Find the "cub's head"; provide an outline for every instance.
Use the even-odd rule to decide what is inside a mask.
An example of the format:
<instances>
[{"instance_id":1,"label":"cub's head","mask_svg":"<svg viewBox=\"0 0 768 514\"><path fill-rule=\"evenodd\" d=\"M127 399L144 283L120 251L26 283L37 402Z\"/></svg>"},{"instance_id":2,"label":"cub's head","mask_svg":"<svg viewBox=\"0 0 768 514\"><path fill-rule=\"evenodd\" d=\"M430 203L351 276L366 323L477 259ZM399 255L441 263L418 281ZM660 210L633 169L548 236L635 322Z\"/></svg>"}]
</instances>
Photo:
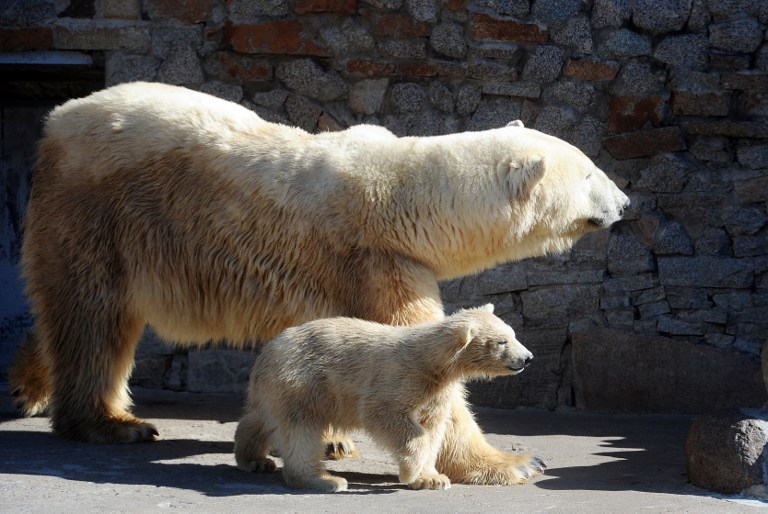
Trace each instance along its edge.
<instances>
[{"instance_id":1,"label":"cub's head","mask_svg":"<svg viewBox=\"0 0 768 514\"><path fill-rule=\"evenodd\" d=\"M560 139L525 127L518 119L500 130L507 145L508 156L501 165L508 166L508 179L513 209L518 208L517 214L527 226L520 228L543 240L550 240L554 248L543 248L545 252L567 250L582 234L607 227L620 220L629 205L629 198L579 149Z\"/></svg>"},{"instance_id":2,"label":"cub's head","mask_svg":"<svg viewBox=\"0 0 768 514\"><path fill-rule=\"evenodd\" d=\"M493 314L494 305L488 304L481 307L462 310L450 317L455 323L455 331L458 337L459 348L455 356L455 364L466 378L486 376L512 375L522 372L534 357L517 339L513 329Z\"/></svg>"}]
</instances>

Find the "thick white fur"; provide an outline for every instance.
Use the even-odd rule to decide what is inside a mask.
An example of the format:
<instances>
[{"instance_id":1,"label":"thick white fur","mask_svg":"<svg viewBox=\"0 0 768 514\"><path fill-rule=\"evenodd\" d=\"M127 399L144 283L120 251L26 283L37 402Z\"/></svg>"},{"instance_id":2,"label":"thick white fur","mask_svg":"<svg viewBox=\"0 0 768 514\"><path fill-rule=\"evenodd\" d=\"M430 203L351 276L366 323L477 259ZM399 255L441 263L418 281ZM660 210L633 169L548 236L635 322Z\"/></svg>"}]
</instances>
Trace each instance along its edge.
<instances>
[{"instance_id":1,"label":"thick white fur","mask_svg":"<svg viewBox=\"0 0 768 514\"><path fill-rule=\"evenodd\" d=\"M450 485L450 479L437 471L435 466L451 413L451 400L466 379L520 373L533 356L517 340L513 330L493 314L493 305L480 308L461 311L440 321L408 327L397 327L348 318L330 318L311 322L286 330L263 349L252 371L246 410L235 434L235 455L239 468L249 471L271 471L276 467L268 456L271 451L277 450L284 460L283 475L288 485L332 492L346 490L347 480L327 473L321 461L324 447L322 435L329 432L364 429L382 446L392 452L398 463L400 481L415 489L447 489ZM529 461L529 455L520 460Z\"/></svg>"}]
</instances>

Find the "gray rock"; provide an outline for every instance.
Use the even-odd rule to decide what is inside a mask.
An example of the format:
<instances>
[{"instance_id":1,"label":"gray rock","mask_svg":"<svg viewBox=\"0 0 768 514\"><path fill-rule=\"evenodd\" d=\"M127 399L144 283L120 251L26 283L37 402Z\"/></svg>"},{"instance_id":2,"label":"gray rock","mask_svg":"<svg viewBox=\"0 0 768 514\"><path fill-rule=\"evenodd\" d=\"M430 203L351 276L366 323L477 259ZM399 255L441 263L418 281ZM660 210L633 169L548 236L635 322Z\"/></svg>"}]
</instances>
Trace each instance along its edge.
<instances>
[{"instance_id":1,"label":"gray rock","mask_svg":"<svg viewBox=\"0 0 768 514\"><path fill-rule=\"evenodd\" d=\"M228 84L218 81L211 81L201 84L200 91L232 102L239 103L243 100L243 92L242 87L236 85Z\"/></svg>"},{"instance_id":2,"label":"gray rock","mask_svg":"<svg viewBox=\"0 0 768 514\"><path fill-rule=\"evenodd\" d=\"M593 43L588 17L585 15L578 15L569 19L566 24L561 30L554 34L552 38L554 42L564 46L570 47L580 52L588 54L592 53Z\"/></svg>"},{"instance_id":3,"label":"gray rock","mask_svg":"<svg viewBox=\"0 0 768 514\"><path fill-rule=\"evenodd\" d=\"M707 66L708 60L708 52L709 42L705 36L698 34L685 34L665 37L657 46L653 54L654 58L660 61L674 66L695 69L701 69Z\"/></svg>"},{"instance_id":4,"label":"gray rock","mask_svg":"<svg viewBox=\"0 0 768 514\"><path fill-rule=\"evenodd\" d=\"M379 112L383 103L384 97L389 83L389 79L381 79L363 80L352 84L349 93L349 105L352 110L359 113L372 114Z\"/></svg>"},{"instance_id":5,"label":"gray rock","mask_svg":"<svg viewBox=\"0 0 768 514\"><path fill-rule=\"evenodd\" d=\"M361 53L369 53L373 51L375 45L375 41L368 31L348 18L338 26L335 25L321 30L320 35L322 40L335 56L340 56Z\"/></svg>"},{"instance_id":6,"label":"gray rock","mask_svg":"<svg viewBox=\"0 0 768 514\"><path fill-rule=\"evenodd\" d=\"M379 41L377 45L380 53L386 56L404 59L416 59L421 60L426 59L426 43L420 39L412 39L408 40L385 40Z\"/></svg>"},{"instance_id":7,"label":"gray rock","mask_svg":"<svg viewBox=\"0 0 768 514\"><path fill-rule=\"evenodd\" d=\"M638 26L656 34L676 31L681 29L685 24L689 17L692 5L692 0L635 0L632 6L632 21Z\"/></svg>"},{"instance_id":8,"label":"gray rock","mask_svg":"<svg viewBox=\"0 0 768 514\"><path fill-rule=\"evenodd\" d=\"M458 89L456 95L456 112L461 116L466 116L475 112L480 104L482 93L481 89L479 87L469 84L462 84Z\"/></svg>"},{"instance_id":9,"label":"gray rock","mask_svg":"<svg viewBox=\"0 0 768 514\"><path fill-rule=\"evenodd\" d=\"M138 81L151 81L155 80L161 60L152 56L126 54L122 52L109 52L106 57L105 64L105 85L109 86L127 82Z\"/></svg>"},{"instance_id":10,"label":"gray rock","mask_svg":"<svg viewBox=\"0 0 768 514\"><path fill-rule=\"evenodd\" d=\"M715 288L751 288L754 282L753 269L753 262L749 259L733 259L704 256L697 257L658 257L659 281L665 286L705 286Z\"/></svg>"},{"instance_id":11,"label":"gray rock","mask_svg":"<svg viewBox=\"0 0 768 514\"><path fill-rule=\"evenodd\" d=\"M647 56L651 54L651 39L628 29L618 29L609 33L605 39L598 46L598 53L603 56L611 58L625 58L641 56Z\"/></svg>"},{"instance_id":12,"label":"gray rock","mask_svg":"<svg viewBox=\"0 0 768 514\"><path fill-rule=\"evenodd\" d=\"M700 237L696 240L695 245L696 253L701 255L726 256L730 254L731 248L730 239L725 231L718 228L706 227Z\"/></svg>"},{"instance_id":13,"label":"gray rock","mask_svg":"<svg viewBox=\"0 0 768 514\"><path fill-rule=\"evenodd\" d=\"M659 255L693 255L693 245L691 240L683 226L675 222L668 222L660 226L657 230L654 236L653 247L654 252Z\"/></svg>"},{"instance_id":14,"label":"gray rock","mask_svg":"<svg viewBox=\"0 0 768 514\"><path fill-rule=\"evenodd\" d=\"M579 118L575 111L570 108L551 105L547 105L539 112L533 125L535 129L550 135L566 139L571 130Z\"/></svg>"},{"instance_id":15,"label":"gray rock","mask_svg":"<svg viewBox=\"0 0 768 514\"><path fill-rule=\"evenodd\" d=\"M663 89L666 78L666 73L654 73L648 63L633 59L623 65L615 80L610 87L611 94L618 96L649 96Z\"/></svg>"},{"instance_id":16,"label":"gray rock","mask_svg":"<svg viewBox=\"0 0 768 514\"><path fill-rule=\"evenodd\" d=\"M523 70L522 77L525 80L535 80L543 82L550 82L555 80L560 74L564 61L564 54L563 50L556 46L550 45L538 46L534 52L530 57Z\"/></svg>"},{"instance_id":17,"label":"gray rock","mask_svg":"<svg viewBox=\"0 0 768 514\"><path fill-rule=\"evenodd\" d=\"M412 136L434 136L457 132L459 129L458 125L453 118L444 116L441 114L431 110L429 110L416 114L413 118L407 131L407 135Z\"/></svg>"},{"instance_id":18,"label":"gray rock","mask_svg":"<svg viewBox=\"0 0 768 514\"><path fill-rule=\"evenodd\" d=\"M561 80L556 83L546 91L543 97L545 101L558 103L570 106L582 113L594 111L594 107L597 102L598 93L592 84L584 81L566 80Z\"/></svg>"},{"instance_id":19,"label":"gray rock","mask_svg":"<svg viewBox=\"0 0 768 514\"><path fill-rule=\"evenodd\" d=\"M403 0L361 0L365 3L371 5L380 9L395 10L399 10L403 5Z\"/></svg>"},{"instance_id":20,"label":"gray rock","mask_svg":"<svg viewBox=\"0 0 768 514\"><path fill-rule=\"evenodd\" d=\"M543 287L520 292L526 326L566 326L571 319L593 315L599 312L599 302L601 286L589 284L570 284L565 286Z\"/></svg>"},{"instance_id":21,"label":"gray rock","mask_svg":"<svg viewBox=\"0 0 768 514\"><path fill-rule=\"evenodd\" d=\"M707 4L707 0L693 0L692 4L691 13L689 17L687 26L689 31L694 32L700 32L706 29L712 18Z\"/></svg>"},{"instance_id":22,"label":"gray rock","mask_svg":"<svg viewBox=\"0 0 768 514\"><path fill-rule=\"evenodd\" d=\"M171 43L169 51L157 70L157 80L165 83L178 85L183 84L193 85L201 83L204 78L203 73L197 53L193 48L186 44L181 43L177 44Z\"/></svg>"},{"instance_id":23,"label":"gray rock","mask_svg":"<svg viewBox=\"0 0 768 514\"><path fill-rule=\"evenodd\" d=\"M467 131L480 131L489 129L502 127L511 121L516 119L520 119L521 109L520 103L504 98L494 98L481 101L477 109L469 121L466 128Z\"/></svg>"},{"instance_id":24,"label":"gray rock","mask_svg":"<svg viewBox=\"0 0 768 514\"><path fill-rule=\"evenodd\" d=\"M495 43L489 43L477 44L472 47L472 55L477 56L482 59L499 59L508 60L512 62L516 62L522 53L520 46L516 44L507 42L497 42Z\"/></svg>"},{"instance_id":25,"label":"gray rock","mask_svg":"<svg viewBox=\"0 0 768 514\"><path fill-rule=\"evenodd\" d=\"M430 38L430 44L437 53L450 57L459 59L464 57L467 52L467 46L464 31L462 27L455 23L441 23L433 28Z\"/></svg>"},{"instance_id":26,"label":"gray rock","mask_svg":"<svg viewBox=\"0 0 768 514\"><path fill-rule=\"evenodd\" d=\"M442 112L447 113L453 113L455 109L454 99L452 91L445 83L438 81L434 81L429 84L428 93L429 99L433 106Z\"/></svg>"},{"instance_id":27,"label":"gray rock","mask_svg":"<svg viewBox=\"0 0 768 514\"><path fill-rule=\"evenodd\" d=\"M326 72L314 61L310 59L298 59L280 64L274 73L286 86L303 95L322 101L332 101L347 93L348 88L346 82L333 72Z\"/></svg>"},{"instance_id":28,"label":"gray rock","mask_svg":"<svg viewBox=\"0 0 768 514\"><path fill-rule=\"evenodd\" d=\"M763 45L756 55L755 60L755 68L762 71L768 71L768 45Z\"/></svg>"},{"instance_id":29,"label":"gray rock","mask_svg":"<svg viewBox=\"0 0 768 514\"><path fill-rule=\"evenodd\" d=\"M322 113L322 108L318 106L308 99L300 95L292 94L287 99L285 103L285 109L291 122L297 126L309 132L314 132L319 118Z\"/></svg>"},{"instance_id":30,"label":"gray rock","mask_svg":"<svg viewBox=\"0 0 768 514\"><path fill-rule=\"evenodd\" d=\"M759 22L753 18L747 18L731 21L711 24L709 27L709 40L712 46L729 51L750 53L756 51L763 39L763 34Z\"/></svg>"},{"instance_id":31,"label":"gray rock","mask_svg":"<svg viewBox=\"0 0 768 514\"><path fill-rule=\"evenodd\" d=\"M594 117L587 115L582 118L574 127L570 141L575 146L588 156L594 158L598 156L602 148L602 141L605 134L605 128L604 124Z\"/></svg>"},{"instance_id":32,"label":"gray rock","mask_svg":"<svg viewBox=\"0 0 768 514\"><path fill-rule=\"evenodd\" d=\"M187 389L191 392L232 392L241 393L246 390L251 369L256 356L255 352L232 350L191 350L188 355L188 366Z\"/></svg>"},{"instance_id":33,"label":"gray rock","mask_svg":"<svg viewBox=\"0 0 768 514\"><path fill-rule=\"evenodd\" d=\"M680 158L672 154L662 154L651 159L650 166L641 170L639 179L633 185L633 190L640 191L674 193L681 192L685 187L691 168L687 163Z\"/></svg>"},{"instance_id":34,"label":"gray rock","mask_svg":"<svg viewBox=\"0 0 768 514\"><path fill-rule=\"evenodd\" d=\"M737 161L743 166L745 166L751 169L759 169L768 168L768 144L751 144L741 143L737 148Z\"/></svg>"},{"instance_id":35,"label":"gray rock","mask_svg":"<svg viewBox=\"0 0 768 514\"><path fill-rule=\"evenodd\" d=\"M727 138L713 137L700 137L690 145L689 152L698 160L704 162L709 162L717 164L725 164L731 162L731 157L729 149L729 142Z\"/></svg>"},{"instance_id":36,"label":"gray rock","mask_svg":"<svg viewBox=\"0 0 768 514\"><path fill-rule=\"evenodd\" d=\"M481 9L489 10L502 15L523 16L528 14L530 10L530 0L476 0L476 5Z\"/></svg>"},{"instance_id":37,"label":"gray rock","mask_svg":"<svg viewBox=\"0 0 768 514\"><path fill-rule=\"evenodd\" d=\"M614 276L618 276L643 273L654 269L654 264L652 255L648 248L641 242L634 238L620 234L613 234L609 240L608 255L608 271Z\"/></svg>"},{"instance_id":38,"label":"gray rock","mask_svg":"<svg viewBox=\"0 0 768 514\"><path fill-rule=\"evenodd\" d=\"M610 295L617 295L650 289L659 285L652 273L646 273L644 274L622 277L611 278L604 283L605 292Z\"/></svg>"},{"instance_id":39,"label":"gray rock","mask_svg":"<svg viewBox=\"0 0 768 514\"><path fill-rule=\"evenodd\" d=\"M230 17L235 21L252 21L252 18L263 16L282 16L290 13L291 3L287 0L233 0L229 6Z\"/></svg>"},{"instance_id":40,"label":"gray rock","mask_svg":"<svg viewBox=\"0 0 768 514\"><path fill-rule=\"evenodd\" d=\"M436 21L437 17L438 8L435 0L405 0L405 5L406 11L418 21L428 22L432 22Z\"/></svg>"},{"instance_id":41,"label":"gray rock","mask_svg":"<svg viewBox=\"0 0 768 514\"><path fill-rule=\"evenodd\" d=\"M253 95L252 99L255 104L272 109L280 109L290 94L288 91L280 89L273 89L266 92L258 92Z\"/></svg>"},{"instance_id":42,"label":"gray rock","mask_svg":"<svg viewBox=\"0 0 768 514\"><path fill-rule=\"evenodd\" d=\"M0 25L7 27L23 27L37 25L47 21L55 19L60 9L55 2L48 0L26 0L22 1L5 1L0 4Z\"/></svg>"},{"instance_id":43,"label":"gray rock","mask_svg":"<svg viewBox=\"0 0 768 514\"><path fill-rule=\"evenodd\" d=\"M506 81L488 81L483 84L482 89L483 94L515 97L535 99L541 97L541 87L536 81L516 81L512 82Z\"/></svg>"},{"instance_id":44,"label":"gray rock","mask_svg":"<svg viewBox=\"0 0 768 514\"><path fill-rule=\"evenodd\" d=\"M758 17L760 13L760 7L765 5L762 0L705 0L709 11L717 22L743 18L746 15Z\"/></svg>"},{"instance_id":45,"label":"gray rock","mask_svg":"<svg viewBox=\"0 0 768 514\"><path fill-rule=\"evenodd\" d=\"M608 412L652 412L703 413L733 405L760 406L767 399L759 365L750 358L728 351L664 337L630 334L626 330L596 329L591 331L571 334L574 393L578 409Z\"/></svg>"},{"instance_id":46,"label":"gray rock","mask_svg":"<svg viewBox=\"0 0 768 514\"><path fill-rule=\"evenodd\" d=\"M689 431L686 443L686 457L688 478L695 486L727 494L742 493L755 486L764 487L768 480L765 474L765 448L768 441L768 419L765 412L732 409L696 418Z\"/></svg>"},{"instance_id":47,"label":"gray rock","mask_svg":"<svg viewBox=\"0 0 768 514\"><path fill-rule=\"evenodd\" d=\"M580 0L535 0L532 9L532 15L536 21L549 25L555 25L566 22L578 13L580 6Z\"/></svg>"},{"instance_id":48,"label":"gray rock","mask_svg":"<svg viewBox=\"0 0 768 514\"><path fill-rule=\"evenodd\" d=\"M624 22L630 18L631 14L631 9L630 0L594 0L592 11L592 24L595 28L620 27Z\"/></svg>"},{"instance_id":49,"label":"gray rock","mask_svg":"<svg viewBox=\"0 0 768 514\"><path fill-rule=\"evenodd\" d=\"M196 51L200 49L203 39L203 32L199 26L184 27L161 25L153 28L151 34L151 53L157 57L168 58L175 48L186 46Z\"/></svg>"},{"instance_id":50,"label":"gray rock","mask_svg":"<svg viewBox=\"0 0 768 514\"><path fill-rule=\"evenodd\" d=\"M720 83L720 73L710 73L687 70L676 70L670 83L672 91L681 91L702 93L721 90Z\"/></svg>"},{"instance_id":51,"label":"gray rock","mask_svg":"<svg viewBox=\"0 0 768 514\"><path fill-rule=\"evenodd\" d=\"M414 83L401 83L393 86L390 95L393 106L396 111L401 113L418 112L424 109L428 104L428 93L422 85Z\"/></svg>"},{"instance_id":52,"label":"gray rock","mask_svg":"<svg viewBox=\"0 0 768 514\"><path fill-rule=\"evenodd\" d=\"M762 229L766 224L766 216L764 208L746 207L730 207L724 210L723 219L725 227L732 236L739 236L752 235Z\"/></svg>"}]
</instances>

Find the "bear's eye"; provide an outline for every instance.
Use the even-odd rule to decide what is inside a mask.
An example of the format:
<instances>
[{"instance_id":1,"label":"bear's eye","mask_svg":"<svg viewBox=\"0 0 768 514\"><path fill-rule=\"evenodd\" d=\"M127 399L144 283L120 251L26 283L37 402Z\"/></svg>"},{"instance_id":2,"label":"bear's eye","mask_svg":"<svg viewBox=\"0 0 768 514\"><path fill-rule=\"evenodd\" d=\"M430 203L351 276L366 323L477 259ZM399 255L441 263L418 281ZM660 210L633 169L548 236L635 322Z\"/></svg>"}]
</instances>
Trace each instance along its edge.
<instances>
[{"instance_id":1,"label":"bear's eye","mask_svg":"<svg viewBox=\"0 0 768 514\"><path fill-rule=\"evenodd\" d=\"M587 176L586 175L585 180L590 180L592 176L592 172L589 172Z\"/></svg>"},{"instance_id":2,"label":"bear's eye","mask_svg":"<svg viewBox=\"0 0 768 514\"><path fill-rule=\"evenodd\" d=\"M504 345L508 342L505 340L501 340L497 341L498 345Z\"/></svg>"}]
</instances>

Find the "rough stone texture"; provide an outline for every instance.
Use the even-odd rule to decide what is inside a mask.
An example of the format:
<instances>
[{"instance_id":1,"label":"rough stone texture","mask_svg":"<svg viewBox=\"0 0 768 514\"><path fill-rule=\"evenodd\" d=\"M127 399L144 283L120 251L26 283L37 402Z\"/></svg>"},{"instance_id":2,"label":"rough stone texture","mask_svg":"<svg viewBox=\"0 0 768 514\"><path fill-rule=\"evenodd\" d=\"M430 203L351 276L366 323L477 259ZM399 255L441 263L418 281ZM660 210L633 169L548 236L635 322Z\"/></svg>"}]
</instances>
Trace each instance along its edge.
<instances>
[{"instance_id":1,"label":"rough stone texture","mask_svg":"<svg viewBox=\"0 0 768 514\"><path fill-rule=\"evenodd\" d=\"M628 20L632 14L630 0L595 0L592 12L592 23L595 28L618 27L622 25L624 21Z\"/></svg>"},{"instance_id":2,"label":"rough stone texture","mask_svg":"<svg viewBox=\"0 0 768 514\"><path fill-rule=\"evenodd\" d=\"M535 51L526 64L523 70L522 77L525 80L534 80L542 82L550 82L556 79L560 73L563 65L563 52L558 46L540 46Z\"/></svg>"},{"instance_id":3,"label":"rough stone texture","mask_svg":"<svg viewBox=\"0 0 768 514\"><path fill-rule=\"evenodd\" d=\"M565 22L572 18L579 10L580 5L580 0L534 0L532 8L532 13L534 17L543 23L549 25L554 25Z\"/></svg>"},{"instance_id":4,"label":"rough stone texture","mask_svg":"<svg viewBox=\"0 0 768 514\"><path fill-rule=\"evenodd\" d=\"M463 58L467 52L467 46L463 29L460 25L453 23L445 23L436 26L432 32L430 39L430 44L435 51L446 56L456 58Z\"/></svg>"},{"instance_id":5,"label":"rough stone texture","mask_svg":"<svg viewBox=\"0 0 768 514\"><path fill-rule=\"evenodd\" d=\"M691 11L692 0L635 0L632 5L632 20L637 26L655 33L673 32L681 29L688 19Z\"/></svg>"},{"instance_id":6,"label":"rough stone texture","mask_svg":"<svg viewBox=\"0 0 768 514\"><path fill-rule=\"evenodd\" d=\"M256 357L256 353L231 350L198 350L188 352L187 389L191 392L226 392L243 393L247 388L251 368Z\"/></svg>"},{"instance_id":7,"label":"rough stone texture","mask_svg":"<svg viewBox=\"0 0 768 514\"><path fill-rule=\"evenodd\" d=\"M681 34L683 35L669 36L663 39L656 47L653 54L654 58L660 61L674 66L692 69L702 69L708 64L708 41L703 35L697 34Z\"/></svg>"},{"instance_id":8,"label":"rough stone texture","mask_svg":"<svg viewBox=\"0 0 768 514\"><path fill-rule=\"evenodd\" d=\"M704 413L738 404L748 407L761 407L767 398L759 364L736 352L721 350L666 337L637 335L613 329L602 328L591 331L576 333L571 336L575 399L577 409L616 412L649 412ZM726 389L717 384L729 384ZM674 366L664 366L669 361Z\"/></svg>"},{"instance_id":9,"label":"rough stone texture","mask_svg":"<svg viewBox=\"0 0 768 514\"><path fill-rule=\"evenodd\" d=\"M716 47L725 50L737 52L752 52L756 50L762 40L762 31L759 22L753 18L747 18L738 20L712 24L709 29L709 39L711 44Z\"/></svg>"},{"instance_id":10,"label":"rough stone texture","mask_svg":"<svg viewBox=\"0 0 768 514\"><path fill-rule=\"evenodd\" d=\"M277 67L275 74L286 86L298 92L321 101L335 100L346 93L348 88L344 80L332 73L326 72L314 61L310 59L304 59L287 62Z\"/></svg>"},{"instance_id":11,"label":"rough stone texture","mask_svg":"<svg viewBox=\"0 0 768 514\"><path fill-rule=\"evenodd\" d=\"M693 485L725 494L750 493L749 489L758 486L763 490L768 480L765 471L765 450L768 439L768 415L765 411L729 409L697 418L692 425L687 436L686 449L687 475Z\"/></svg>"},{"instance_id":12,"label":"rough stone texture","mask_svg":"<svg viewBox=\"0 0 768 514\"><path fill-rule=\"evenodd\" d=\"M380 110L389 81L388 79L375 79L371 80L363 80L355 83L352 87L349 93L349 106L356 112L367 114L374 114Z\"/></svg>"},{"instance_id":13,"label":"rough stone texture","mask_svg":"<svg viewBox=\"0 0 768 514\"><path fill-rule=\"evenodd\" d=\"M651 42L649 38L636 33L627 29L619 29L610 33L599 46L599 54L612 58L624 58L650 55L651 51Z\"/></svg>"}]
</instances>

